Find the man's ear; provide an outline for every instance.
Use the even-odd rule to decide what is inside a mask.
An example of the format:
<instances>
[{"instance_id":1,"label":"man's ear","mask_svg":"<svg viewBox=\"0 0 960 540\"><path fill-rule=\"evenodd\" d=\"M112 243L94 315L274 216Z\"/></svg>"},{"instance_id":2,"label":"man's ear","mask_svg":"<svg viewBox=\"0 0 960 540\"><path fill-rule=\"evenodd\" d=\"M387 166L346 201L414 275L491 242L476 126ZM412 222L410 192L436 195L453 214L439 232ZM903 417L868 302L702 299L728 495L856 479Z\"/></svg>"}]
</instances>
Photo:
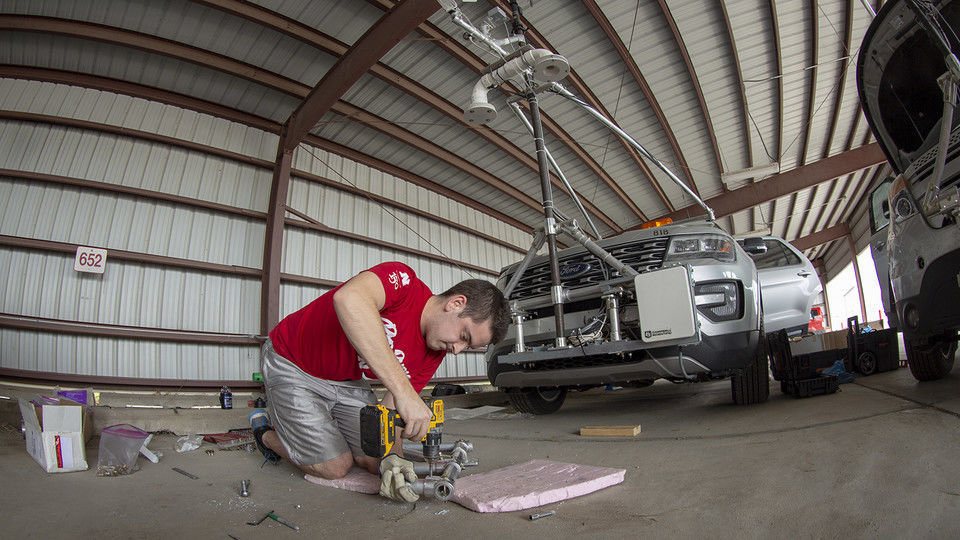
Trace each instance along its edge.
<instances>
[{"instance_id":1,"label":"man's ear","mask_svg":"<svg viewBox=\"0 0 960 540\"><path fill-rule=\"evenodd\" d=\"M448 299L445 304L445 310L450 311L462 312L466 305L467 300L465 296L461 294L457 294L459 295L454 295L449 298Z\"/></svg>"}]
</instances>

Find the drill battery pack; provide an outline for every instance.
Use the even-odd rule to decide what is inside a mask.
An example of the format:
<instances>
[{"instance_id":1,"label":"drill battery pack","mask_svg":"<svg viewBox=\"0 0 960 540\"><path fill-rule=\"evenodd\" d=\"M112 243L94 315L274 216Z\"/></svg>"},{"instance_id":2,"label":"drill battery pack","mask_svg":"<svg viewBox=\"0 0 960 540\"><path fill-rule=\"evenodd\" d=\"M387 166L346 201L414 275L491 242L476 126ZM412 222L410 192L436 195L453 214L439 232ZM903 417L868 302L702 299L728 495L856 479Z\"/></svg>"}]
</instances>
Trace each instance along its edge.
<instances>
[{"instance_id":1,"label":"drill battery pack","mask_svg":"<svg viewBox=\"0 0 960 540\"><path fill-rule=\"evenodd\" d=\"M360 409L360 425L361 449L367 456L381 458L390 452L397 440L396 429L406 426L395 410L389 409L381 405L368 405ZM444 408L442 399L429 397L424 399L425 404L431 409L432 415L428 432L421 442L424 444L424 455L429 459L435 458L439 448L444 418Z\"/></svg>"},{"instance_id":2,"label":"drill battery pack","mask_svg":"<svg viewBox=\"0 0 960 540\"><path fill-rule=\"evenodd\" d=\"M369 405L362 408L360 412L361 449L367 456L381 458L390 452L395 441L396 420L399 418L396 412L380 405Z\"/></svg>"}]
</instances>

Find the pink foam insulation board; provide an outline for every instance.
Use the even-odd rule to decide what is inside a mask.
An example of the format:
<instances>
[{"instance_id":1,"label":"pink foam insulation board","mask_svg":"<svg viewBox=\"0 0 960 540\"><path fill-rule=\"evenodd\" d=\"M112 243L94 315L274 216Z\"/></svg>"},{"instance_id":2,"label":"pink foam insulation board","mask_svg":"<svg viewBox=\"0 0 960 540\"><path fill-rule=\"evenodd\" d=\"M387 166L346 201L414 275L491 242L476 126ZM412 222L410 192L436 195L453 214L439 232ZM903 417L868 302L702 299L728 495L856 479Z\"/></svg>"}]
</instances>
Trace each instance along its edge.
<instances>
[{"instance_id":1,"label":"pink foam insulation board","mask_svg":"<svg viewBox=\"0 0 960 540\"><path fill-rule=\"evenodd\" d=\"M625 470L544 460L532 460L527 462L457 479L452 500L465 507L478 512L507 512L527 509L584 495L623 482Z\"/></svg>"},{"instance_id":2,"label":"pink foam insulation board","mask_svg":"<svg viewBox=\"0 0 960 540\"><path fill-rule=\"evenodd\" d=\"M310 475L304 475L304 479L315 484L363 493L374 494L379 493L380 480L378 476L372 474L363 469L355 467L344 477L339 479L330 480Z\"/></svg>"},{"instance_id":3,"label":"pink foam insulation board","mask_svg":"<svg viewBox=\"0 0 960 540\"><path fill-rule=\"evenodd\" d=\"M517 511L536 507L588 494L624 481L625 470L544 460L532 460L527 462L481 473L462 476L456 480L454 494L451 500L467 508L480 513ZM354 468L343 479L331 480L305 475L306 480L315 484L357 492L373 494L379 492L379 478L362 469Z\"/></svg>"}]
</instances>

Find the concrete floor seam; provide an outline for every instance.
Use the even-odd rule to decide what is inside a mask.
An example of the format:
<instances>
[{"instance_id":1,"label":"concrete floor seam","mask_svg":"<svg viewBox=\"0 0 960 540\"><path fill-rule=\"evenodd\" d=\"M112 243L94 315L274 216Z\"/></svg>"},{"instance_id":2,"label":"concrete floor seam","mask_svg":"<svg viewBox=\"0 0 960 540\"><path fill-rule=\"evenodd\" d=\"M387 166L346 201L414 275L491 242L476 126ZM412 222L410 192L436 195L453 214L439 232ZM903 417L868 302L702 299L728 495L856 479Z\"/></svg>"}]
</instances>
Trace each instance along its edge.
<instances>
[{"instance_id":1,"label":"concrete floor seam","mask_svg":"<svg viewBox=\"0 0 960 540\"><path fill-rule=\"evenodd\" d=\"M498 436L474 434L455 434L460 438L540 442L570 442L599 443L635 443L692 440L722 440L749 437L760 435L779 434L787 433L827 426L855 422L892 414L929 407L923 404L913 407L907 407L861 416L815 423L779 429L763 430L740 433L731 433L712 435L666 436L627 438L561 438L557 437L547 438L507 436Z\"/></svg>"},{"instance_id":2,"label":"concrete floor seam","mask_svg":"<svg viewBox=\"0 0 960 540\"><path fill-rule=\"evenodd\" d=\"M921 408L929 408L955 417L960 419L960 413L949 410L930 403L926 403L897 393L887 390L864 385L864 384L854 381L853 384L866 389L871 390L897 398L917 405Z\"/></svg>"}]
</instances>

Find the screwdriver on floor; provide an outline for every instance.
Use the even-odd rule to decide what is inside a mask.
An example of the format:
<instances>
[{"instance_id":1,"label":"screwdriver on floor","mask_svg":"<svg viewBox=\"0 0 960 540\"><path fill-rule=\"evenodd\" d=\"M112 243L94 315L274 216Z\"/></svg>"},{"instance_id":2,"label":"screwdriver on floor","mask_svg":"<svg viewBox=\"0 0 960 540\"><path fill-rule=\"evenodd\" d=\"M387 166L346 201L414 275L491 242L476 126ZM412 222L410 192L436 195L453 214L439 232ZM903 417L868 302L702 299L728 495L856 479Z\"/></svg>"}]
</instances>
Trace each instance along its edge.
<instances>
[{"instance_id":1,"label":"screwdriver on floor","mask_svg":"<svg viewBox=\"0 0 960 540\"><path fill-rule=\"evenodd\" d=\"M257 525L265 519L269 517L277 522L290 528L297 531L299 530L299 527L279 517L270 510L264 517L259 520L255 522L248 522L247 525Z\"/></svg>"}]
</instances>

